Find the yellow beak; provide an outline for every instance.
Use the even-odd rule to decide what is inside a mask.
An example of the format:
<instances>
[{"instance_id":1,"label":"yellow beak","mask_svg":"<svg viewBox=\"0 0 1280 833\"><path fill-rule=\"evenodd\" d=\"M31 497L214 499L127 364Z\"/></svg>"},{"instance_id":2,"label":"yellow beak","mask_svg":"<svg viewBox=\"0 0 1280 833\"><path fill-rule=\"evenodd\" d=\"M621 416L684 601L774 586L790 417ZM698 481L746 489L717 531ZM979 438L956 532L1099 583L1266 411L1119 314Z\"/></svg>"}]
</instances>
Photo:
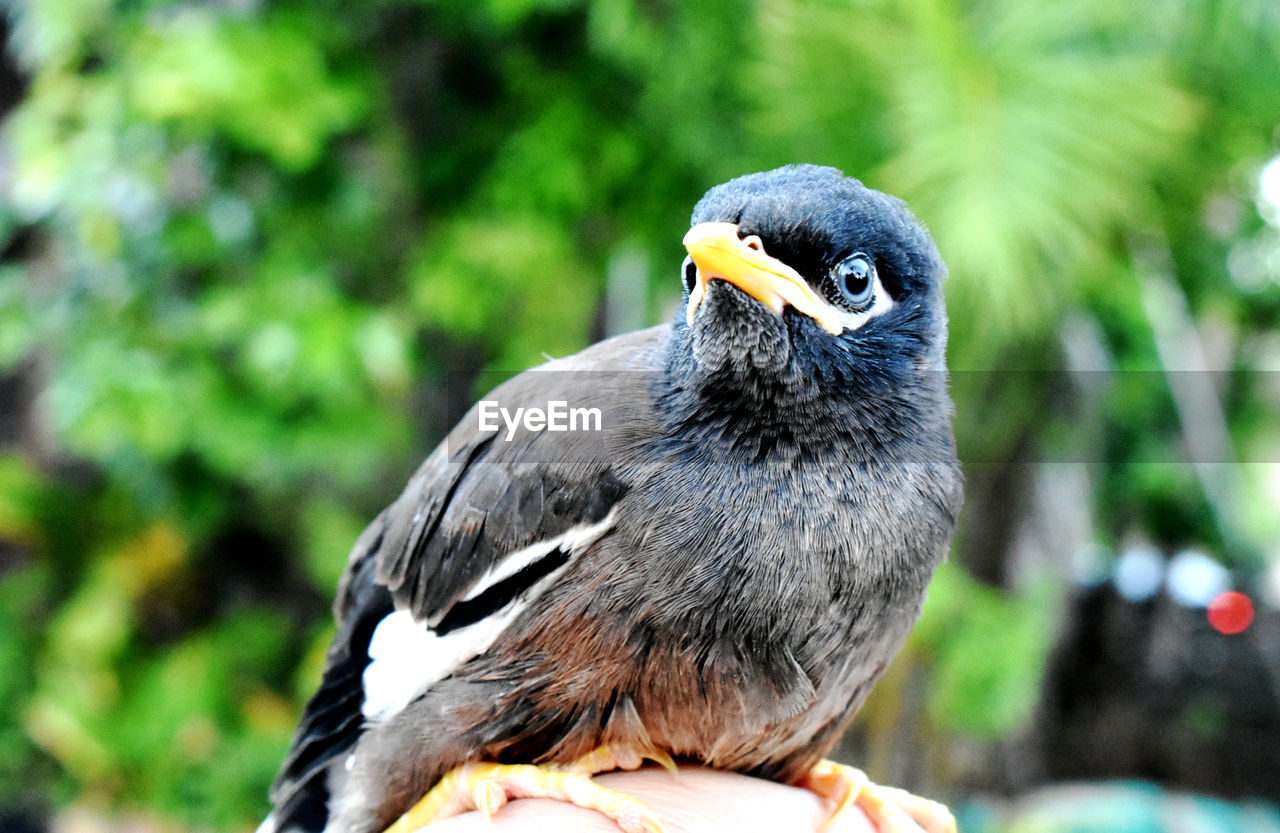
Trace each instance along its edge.
<instances>
[{"instance_id":1,"label":"yellow beak","mask_svg":"<svg viewBox=\"0 0 1280 833\"><path fill-rule=\"evenodd\" d=\"M687 321L691 326L698 307L705 297L708 283L713 280L723 280L732 284L759 302L780 317L787 304L812 319L830 334L838 334L844 330L837 309L818 296L794 269L777 259L766 254L758 236L740 238L738 225L730 223L701 223L690 229L682 241L697 268L696 283L688 300Z\"/></svg>"}]
</instances>

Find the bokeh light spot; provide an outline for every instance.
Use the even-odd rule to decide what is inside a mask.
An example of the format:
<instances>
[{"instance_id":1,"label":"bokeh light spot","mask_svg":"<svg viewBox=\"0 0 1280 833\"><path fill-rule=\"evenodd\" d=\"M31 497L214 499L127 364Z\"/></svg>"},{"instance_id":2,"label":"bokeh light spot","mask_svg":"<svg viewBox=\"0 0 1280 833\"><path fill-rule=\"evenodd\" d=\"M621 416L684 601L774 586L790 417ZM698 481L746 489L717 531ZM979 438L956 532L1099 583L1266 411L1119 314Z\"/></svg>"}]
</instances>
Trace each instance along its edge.
<instances>
[{"instance_id":1,"label":"bokeh light spot","mask_svg":"<svg viewBox=\"0 0 1280 833\"><path fill-rule=\"evenodd\" d=\"M1205 552L1188 548L1177 554L1169 563L1167 578L1167 590L1176 602L1191 607L1204 607L1231 587L1231 578L1228 570Z\"/></svg>"},{"instance_id":2,"label":"bokeh light spot","mask_svg":"<svg viewBox=\"0 0 1280 833\"><path fill-rule=\"evenodd\" d=\"M1159 591L1164 579L1166 566L1164 560L1157 551L1150 547L1140 545L1131 547L1121 554L1114 569L1113 582L1117 591L1122 597L1131 602L1145 601L1155 596Z\"/></svg>"},{"instance_id":3,"label":"bokeh light spot","mask_svg":"<svg viewBox=\"0 0 1280 833\"><path fill-rule=\"evenodd\" d=\"M1210 625L1222 634L1237 634L1248 628L1254 619L1254 607L1249 597L1242 593L1234 591L1225 591L1216 596L1208 606L1207 612Z\"/></svg>"}]
</instances>

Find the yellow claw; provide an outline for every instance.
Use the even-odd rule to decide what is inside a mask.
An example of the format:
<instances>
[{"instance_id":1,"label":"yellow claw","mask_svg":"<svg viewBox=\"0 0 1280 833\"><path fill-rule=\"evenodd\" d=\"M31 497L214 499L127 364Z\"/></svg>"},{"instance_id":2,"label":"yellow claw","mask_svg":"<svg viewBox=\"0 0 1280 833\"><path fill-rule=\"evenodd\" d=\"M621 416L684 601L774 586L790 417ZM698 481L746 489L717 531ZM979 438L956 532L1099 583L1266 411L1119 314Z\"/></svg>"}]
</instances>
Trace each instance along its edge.
<instances>
[{"instance_id":1,"label":"yellow claw","mask_svg":"<svg viewBox=\"0 0 1280 833\"><path fill-rule=\"evenodd\" d=\"M598 748L565 766L476 762L462 765L450 771L409 810L392 824L384 833L410 833L435 822L475 809L488 820L511 799L531 797L550 798L599 812L613 820L626 833L666 833L664 825L645 805L632 796L606 788L592 780L591 775L615 769L637 769L647 758L674 773L676 765L669 755L657 750L638 751L630 747L607 745Z\"/></svg>"},{"instance_id":2,"label":"yellow claw","mask_svg":"<svg viewBox=\"0 0 1280 833\"><path fill-rule=\"evenodd\" d=\"M603 745L584 755L565 767L565 771L583 772L589 774L594 774L619 769L628 771L638 769L646 759L674 774L678 771L674 760L669 754L657 749L638 750L630 746L610 745Z\"/></svg>"},{"instance_id":3,"label":"yellow claw","mask_svg":"<svg viewBox=\"0 0 1280 833\"><path fill-rule=\"evenodd\" d=\"M655 749L643 754L644 758L661 767L674 777L679 772L675 761L669 754Z\"/></svg>"},{"instance_id":4,"label":"yellow claw","mask_svg":"<svg viewBox=\"0 0 1280 833\"><path fill-rule=\"evenodd\" d=\"M824 827L829 827L854 804L864 811L880 833L917 833L921 827L928 833L958 833L954 817L944 805L897 788L880 786L874 783L860 770L850 766L823 759L813 767L802 785L834 804L834 808Z\"/></svg>"},{"instance_id":5,"label":"yellow claw","mask_svg":"<svg viewBox=\"0 0 1280 833\"><path fill-rule=\"evenodd\" d=\"M474 804L486 822L490 822L494 814L507 803L508 797L500 784L496 783L491 779L482 779L476 783L472 791Z\"/></svg>"}]
</instances>

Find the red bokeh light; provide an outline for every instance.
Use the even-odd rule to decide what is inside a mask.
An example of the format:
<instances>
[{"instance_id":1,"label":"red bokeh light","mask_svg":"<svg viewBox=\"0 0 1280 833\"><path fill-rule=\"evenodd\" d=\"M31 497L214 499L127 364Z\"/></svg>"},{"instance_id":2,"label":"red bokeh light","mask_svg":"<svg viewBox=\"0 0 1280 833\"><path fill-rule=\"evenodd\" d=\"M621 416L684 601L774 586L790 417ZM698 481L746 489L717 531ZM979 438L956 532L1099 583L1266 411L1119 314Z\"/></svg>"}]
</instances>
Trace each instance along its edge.
<instances>
[{"instance_id":1,"label":"red bokeh light","mask_svg":"<svg viewBox=\"0 0 1280 833\"><path fill-rule=\"evenodd\" d=\"M1215 597L1208 606L1207 614L1211 626L1222 634L1237 634L1248 628L1254 617L1254 607L1249 597L1242 593L1234 591L1226 591Z\"/></svg>"}]
</instances>

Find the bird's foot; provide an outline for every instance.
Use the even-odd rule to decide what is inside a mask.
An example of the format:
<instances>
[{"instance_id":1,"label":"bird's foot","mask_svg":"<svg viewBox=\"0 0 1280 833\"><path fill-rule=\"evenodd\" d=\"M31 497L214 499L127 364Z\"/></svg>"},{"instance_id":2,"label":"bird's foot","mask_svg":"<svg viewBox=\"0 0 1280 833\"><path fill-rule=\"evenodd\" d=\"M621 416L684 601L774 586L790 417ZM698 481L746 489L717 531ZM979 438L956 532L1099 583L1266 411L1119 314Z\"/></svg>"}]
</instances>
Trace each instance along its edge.
<instances>
[{"instance_id":1,"label":"bird's foot","mask_svg":"<svg viewBox=\"0 0 1280 833\"><path fill-rule=\"evenodd\" d=\"M828 826L851 806L855 805L865 812L879 833L917 833L921 828L928 833L957 833L956 821L950 811L940 803L917 796L904 790L875 784L859 769L824 759L812 769L801 784L834 804L835 808L827 822Z\"/></svg>"},{"instance_id":2,"label":"bird's foot","mask_svg":"<svg viewBox=\"0 0 1280 833\"><path fill-rule=\"evenodd\" d=\"M591 779L591 775L616 769L634 770L649 759L674 773L676 765L667 754L655 751L638 752L630 747L602 746L567 765L500 764L480 762L465 764L450 771L416 804L383 833L410 833L435 822L476 809L487 821L512 798L550 798L599 812L613 820L624 833L666 833L662 822L638 800L628 795L601 786Z\"/></svg>"},{"instance_id":3,"label":"bird's foot","mask_svg":"<svg viewBox=\"0 0 1280 833\"><path fill-rule=\"evenodd\" d=\"M597 748L564 767L565 771L580 772L590 775L620 769L628 771L638 769L647 760L659 765L673 775L678 771L675 762L667 753L654 749L650 749L642 751L628 745L608 744Z\"/></svg>"}]
</instances>

